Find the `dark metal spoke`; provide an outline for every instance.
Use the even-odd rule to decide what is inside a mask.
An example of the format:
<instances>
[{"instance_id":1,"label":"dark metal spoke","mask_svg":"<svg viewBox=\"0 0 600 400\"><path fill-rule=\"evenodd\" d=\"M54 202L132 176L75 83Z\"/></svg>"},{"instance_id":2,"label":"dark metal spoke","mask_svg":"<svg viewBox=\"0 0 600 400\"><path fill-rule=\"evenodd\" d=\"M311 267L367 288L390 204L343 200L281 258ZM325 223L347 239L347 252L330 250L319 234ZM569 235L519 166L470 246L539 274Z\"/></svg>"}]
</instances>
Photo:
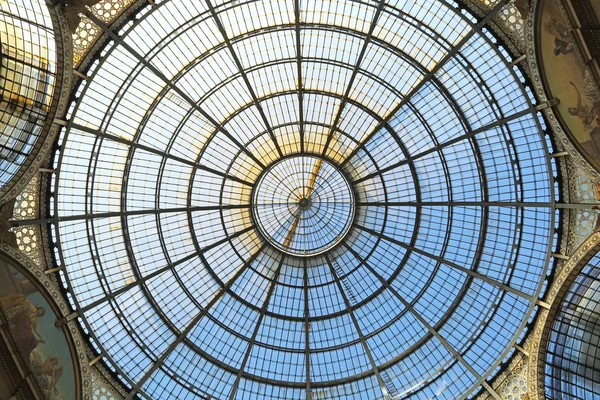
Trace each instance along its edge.
<instances>
[{"instance_id":1,"label":"dark metal spoke","mask_svg":"<svg viewBox=\"0 0 600 400\"><path fill-rule=\"evenodd\" d=\"M230 400L234 400L237 393L244 370L250 356L263 320L265 316L272 296L276 287L283 264L286 256L282 256L278 266L274 274L273 279L267 290L267 293L265 299L261 308L259 317L257 321L246 351L241 365L229 397Z\"/></svg>"},{"instance_id":2,"label":"dark metal spoke","mask_svg":"<svg viewBox=\"0 0 600 400\"><path fill-rule=\"evenodd\" d=\"M61 222L81 220L92 220L105 218L122 217L145 215L156 215L174 213L205 211L231 210L238 209L249 209L251 205L216 205L212 206L198 206L171 208L153 209L130 210L89 214L82 214L62 216L57 216L32 220L19 220L11 221L13 226L18 226L37 225Z\"/></svg>"},{"instance_id":3,"label":"dark metal spoke","mask_svg":"<svg viewBox=\"0 0 600 400\"><path fill-rule=\"evenodd\" d=\"M165 158L170 159L189 166L208 172L226 179L238 182L250 187L254 187L254 183L220 171L202 164L168 153L159 150L115 135L74 123L72 123L71 127L78 130L95 135L100 138L105 139L124 144L133 148L142 150Z\"/></svg>"},{"instance_id":4,"label":"dark metal spoke","mask_svg":"<svg viewBox=\"0 0 600 400\"><path fill-rule=\"evenodd\" d=\"M380 232L377 232L371 229L356 223L352 225L377 237L379 237L389 242L409 250L427 257L459 271L465 274L480 280L525 299L535 304L536 299L532 296L513 288L506 284L497 281L484 275L438 256L409 244L402 242Z\"/></svg>"},{"instance_id":5,"label":"dark metal spoke","mask_svg":"<svg viewBox=\"0 0 600 400\"><path fill-rule=\"evenodd\" d=\"M126 285L116 290L106 294L105 296L90 303L85 306L78 309L78 312L82 315L86 312L91 310L106 302L111 300L135 287L142 285L165 272L173 270L176 267L199 256L200 252L194 252L180 259L154 271L146 276L141 277L137 280Z\"/></svg>"},{"instance_id":6,"label":"dark metal spoke","mask_svg":"<svg viewBox=\"0 0 600 400\"><path fill-rule=\"evenodd\" d=\"M207 112L203 109L189 96L172 81L165 76L160 70L153 65L144 57L126 43L111 29L101 20L92 13L88 11L84 14L89 18L113 39L117 43L124 48L137 59L147 68L151 71L194 108L198 112L212 124L217 130L221 132L260 167L264 169L265 165L250 151L232 135L217 121Z\"/></svg>"},{"instance_id":7,"label":"dark metal spoke","mask_svg":"<svg viewBox=\"0 0 600 400\"><path fill-rule=\"evenodd\" d=\"M479 384L482 384L496 400L502 400L495 390L485 382L485 378L481 376L448 341L419 313L414 309L413 305L409 302L371 266L355 252L352 253L362 265L369 270L370 273L377 278L386 289L390 291L414 317L428 330L430 334L437 338L442 344L453 356L459 362L474 376L478 379Z\"/></svg>"},{"instance_id":8,"label":"dark metal spoke","mask_svg":"<svg viewBox=\"0 0 600 400\"><path fill-rule=\"evenodd\" d=\"M425 206L434 207L496 207L519 208L544 208L575 209L583 209L587 210L594 209L598 206L597 203L566 203L544 202L502 202L466 201L440 201L436 202L432 201L420 202L361 202L357 203L357 206L407 207L421 207Z\"/></svg>"},{"instance_id":9,"label":"dark metal spoke","mask_svg":"<svg viewBox=\"0 0 600 400\"><path fill-rule=\"evenodd\" d=\"M265 126L278 152L280 157L282 157L283 153L273 132L267 117L249 80L246 72L233 46L221 21L210 0L205 0L213 19L221 34L241 75L253 100L254 105L257 108Z\"/></svg>"},{"instance_id":10,"label":"dark metal spoke","mask_svg":"<svg viewBox=\"0 0 600 400\"><path fill-rule=\"evenodd\" d=\"M358 74L363 59L373 35L373 33L385 4L386 4L384 0L380 0L372 21L371 22L369 30L364 40L364 43L358 57L354 67L349 81L339 106L337 112L326 139L321 155L325 158L330 143L341 119L342 114L354 85L354 82Z\"/></svg>"},{"instance_id":11,"label":"dark metal spoke","mask_svg":"<svg viewBox=\"0 0 600 400\"><path fill-rule=\"evenodd\" d=\"M248 230L240 231L230 235L180 259L154 271L146 276L140 276L136 281L126 285L116 291L108 293L103 297L85 306L78 309L79 313L81 314L90 310L95 307L120 295L137 286L141 286L141 285L165 272L174 270L174 268L196 257L200 257L205 253L239 236ZM260 253L262 248L255 253Z\"/></svg>"},{"instance_id":12,"label":"dark metal spoke","mask_svg":"<svg viewBox=\"0 0 600 400\"><path fill-rule=\"evenodd\" d=\"M304 303L304 330L305 346L304 350L305 360L306 400L311 400L312 398L311 390L310 345L310 333L311 327L310 316L308 274L308 264L306 259L303 259L303 281Z\"/></svg>"},{"instance_id":13,"label":"dark metal spoke","mask_svg":"<svg viewBox=\"0 0 600 400\"><path fill-rule=\"evenodd\" d=\"M412 163L416 160L433 153L438 152L444 149L462 141L472 139L478 134L485 132L523 117L531 114L536 111L536 107L528 107L527 109L520 111L508 116L476 129L470 130L464 134L451 139L412 156L381 169L374 173L365 176L354 181L354 184L359 183L376 176L392 170L400 166ZM349 160L353 157L349 156L344 162ZM394 130L391 127L387 128L392 131ZM360 145L357 149L361 149Z\"/></svg>"},{"instance_id":14,"label":"dark metal spoke","mask_svg":"<svg viewBox=\"0 0 600 400\"><path fill-rule=\"evenodd\" d=\"M380 386L384 399L389 400L391 399L384 381L380 373L377 365L370 349L357 319L347 295L340 281L340 278L333 264L337 262L330 259L329 255L325 254L325 258L329 267L331 275L333 277L339 292L342 297L351 319L364 351L371 365L374 374Z\"/></svg>"},{"instance_id":15,"label":"dark metal spoke","mask_svg":"<svg viewBox=\"0 0 600 400\"><path fill-rule=\"evenodd\" d=\"M196 315L186 326L181 332L175 341L173 341L157 360L153 364L151 368L136 382L137 388L141 389L143 385L163 364L180 343L183 343L187 336L192 330L211 309L212 307L216 305L221 298L233 285L237 280L249 267L252 263L257 255L262 251L262 249L254 253L252 258L242 265L231 278L227 281L223 287L216 292L214 296ZM134 388L125 399L131 400L136 393L138 393L138 389Z\"/></svg>"},{"instance_id":16,"label":"dark metal spoke","mask_svg":"<svg viewBox=\"0 0 600 400\"><path fill-rule=\"evenodd\" d=\"M298 109L300 144L300 152L304 155L305 149L304 112L304 101L302 71L302 49L301 45L300 8L300 0L294 0L295 26L296 52L297 75L298 83L297 81L298 99L299 105Z\"/></svg>"},{"instance_id":17,"label":"dark metal spoke","mask_svg":"<svg viewBox=\"0 0 600 400\"><path fill-rule=\"evenodd\" d=\"M471 30L454 46L450 50L436 65L430 72L425 75L422 79L399 103L396 107L389 112L382 122L379 123L363 141L363 143L368 143L371 138L381 129L386 126L402 107L411 101L412 97L422 89L426 84L434 79L437 72L448 62L455 57L463 46L493 18L498 14L510 0L501 0L477 25L473 26ZM357 146L339 165L343 166L361 149Z\"/></svg>"}]
</instances>

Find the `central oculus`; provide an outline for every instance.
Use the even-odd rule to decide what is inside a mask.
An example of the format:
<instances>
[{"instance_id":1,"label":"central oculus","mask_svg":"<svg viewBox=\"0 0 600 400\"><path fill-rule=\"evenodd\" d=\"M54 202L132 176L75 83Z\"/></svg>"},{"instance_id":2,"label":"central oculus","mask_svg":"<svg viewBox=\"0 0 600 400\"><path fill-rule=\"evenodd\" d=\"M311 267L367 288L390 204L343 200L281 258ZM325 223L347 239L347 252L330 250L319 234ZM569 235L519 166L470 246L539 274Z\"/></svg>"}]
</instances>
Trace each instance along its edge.
<instances>
[{"instance_id":1,"label":"central oculus","mask_svg":"<svg viewBox=\"0 0 600 400\"><path fill-rule=\"evenodd\" d=\"M350 229L355 215L355 204L353 190L347 178L334 164L320 157L309 155L287 157L271 165L259 178L252 194L252 214L259 231L269 243L278 249L290 255L306 257L322 253L334 247L343 239Z\"/></svg>"}]
</instances>

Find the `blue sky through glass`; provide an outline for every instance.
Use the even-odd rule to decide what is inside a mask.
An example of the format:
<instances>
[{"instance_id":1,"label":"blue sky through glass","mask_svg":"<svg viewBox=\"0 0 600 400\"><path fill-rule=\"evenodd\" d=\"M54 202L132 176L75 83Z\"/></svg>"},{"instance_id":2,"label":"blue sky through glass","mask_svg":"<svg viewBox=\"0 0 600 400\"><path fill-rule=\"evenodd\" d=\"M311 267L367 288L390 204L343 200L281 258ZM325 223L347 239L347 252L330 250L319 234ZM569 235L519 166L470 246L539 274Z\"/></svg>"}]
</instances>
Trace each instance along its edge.
<instances>
[{"instance_id":1,"label":"blue sky through glass","mask_svg":"<svg viewBox=\"0 0 600 400\"><path fill-rule=\"evenodd\" d=\"M160 1L122 32L123 42L110 42L81 90L56 159L55 236L74 302L94 343L137 396L149 398L288 399L337 399L461 398L473 393L504 358L526 322L545 277L555 226L553 173L542 128L517 68L512 68L488 31L479 28L452 3L430 0L389 2L321 1L186 2ZM311 258L290 256L266 241L252 213L252 191L265 167L300 153L325 159L348 178L356 207L350 229L337 245ZM293 218L284 221L282 231L290 232Z\"/></svg>"}]
</instances>

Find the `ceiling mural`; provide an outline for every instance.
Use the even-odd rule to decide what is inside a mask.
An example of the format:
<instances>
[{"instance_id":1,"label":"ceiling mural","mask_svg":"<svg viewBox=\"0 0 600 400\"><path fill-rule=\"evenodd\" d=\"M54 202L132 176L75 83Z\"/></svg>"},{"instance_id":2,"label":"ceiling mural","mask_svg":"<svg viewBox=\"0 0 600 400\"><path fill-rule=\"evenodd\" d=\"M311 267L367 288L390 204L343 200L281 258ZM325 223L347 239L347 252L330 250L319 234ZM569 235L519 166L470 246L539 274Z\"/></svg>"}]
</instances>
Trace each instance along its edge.
<instances>
[{"instance_id":1,"label":"ceiling mural","mask_svg":"<svg viewBox=\"0 0 600 400\"><path fill-rule=\"evenodd\" d=\"M538 53L547 89L552 97L560 99L560 103L557 107L558 114L572 141L596 168L600 168L600 93L591 72L582 62L572 35L569 24L557 0L542 0L538 9L540 10L538 29L539 40Z\"/></svg>"},{"instance_id":2,"label":"ceiling mural","mask_svg":"<svg viewBox=\"0 0 600 400\"><path fill-rule=\"evenodd\" d=\"M17 346L28 365L43 393L51 400L63 400L78 399L75 381L75 371L70 348L63 330L54 326L57 318L48 302L32 281L3 259L0 259L0 312L9 325Z\"/></svg>"}]
</instances>

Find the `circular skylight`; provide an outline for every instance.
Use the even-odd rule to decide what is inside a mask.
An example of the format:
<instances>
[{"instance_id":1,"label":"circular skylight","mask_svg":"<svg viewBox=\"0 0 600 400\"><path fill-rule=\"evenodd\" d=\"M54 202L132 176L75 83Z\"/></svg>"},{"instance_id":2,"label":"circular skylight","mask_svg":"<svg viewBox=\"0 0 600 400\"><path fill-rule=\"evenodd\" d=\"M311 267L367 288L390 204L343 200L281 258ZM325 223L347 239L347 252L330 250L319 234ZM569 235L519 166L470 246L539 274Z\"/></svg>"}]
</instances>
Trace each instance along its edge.
<instances>
[{"instance_id":1,"label":"circular skylight","mask_svg":"<svg viewBox=\"0 0 600 400\"><path fill-rule=\"evenodd\" d=\"M531 315L546 274L555 231L554 178L545 136L520 74L483 25L452 2L424 0L398 2L273 0L219 2L159 1L114 33L83 84L56 152L53 203L56 254L73 303L93 345L136 396L155 399L320 399L463 398L479 390L511 350Z\"/></svg>"},{"instance_id":2,"label":"circular skylight","mask_svg":"<svg viewBox=\"0 0 600 400\"><path fill-rule=\"evenodd\" d=\"M300 256L310 256L325 252L339 243L350 229L354 214L353 193L348 181L339 170L326 160L312 156L301 155L283 159L268 169L258 181L254 189L252 208L256 226L266 240L275 247L288 254Z\"/></svg>"}]
</instances>

